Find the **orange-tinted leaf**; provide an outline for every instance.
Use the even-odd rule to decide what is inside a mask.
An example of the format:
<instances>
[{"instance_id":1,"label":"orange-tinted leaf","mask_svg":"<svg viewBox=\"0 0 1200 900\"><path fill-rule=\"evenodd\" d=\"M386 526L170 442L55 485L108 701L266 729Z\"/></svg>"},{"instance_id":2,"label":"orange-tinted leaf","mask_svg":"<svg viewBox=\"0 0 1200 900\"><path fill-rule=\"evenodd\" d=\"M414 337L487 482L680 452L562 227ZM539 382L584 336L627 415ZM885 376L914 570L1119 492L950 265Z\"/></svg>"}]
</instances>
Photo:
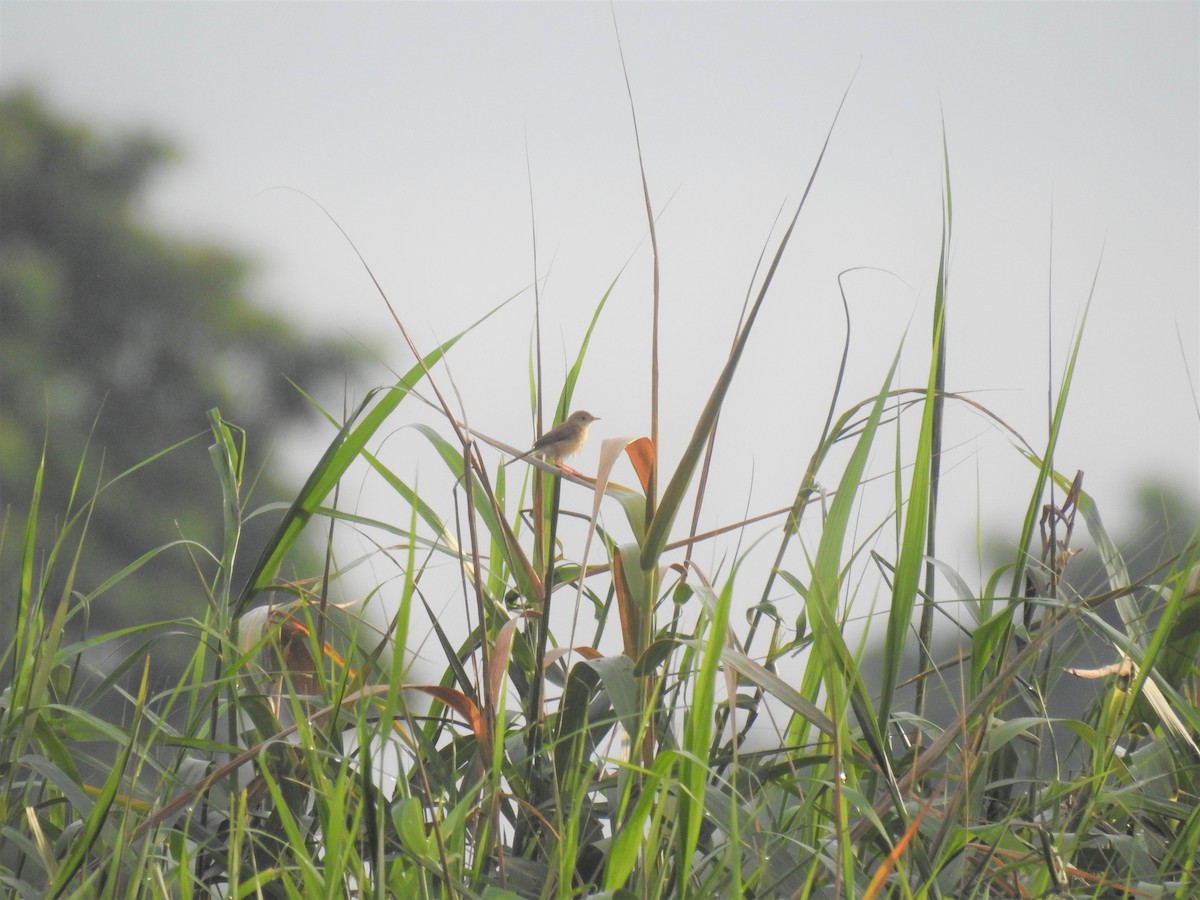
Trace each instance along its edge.
<instances>
[{"instance_id":1,"label":"orange-tinted leaf","mask_svg":"<svg viewBox=\"0 0 1200 900\"><path fill-rule=\"evenodd\" d=\"M572 652L576 653L585 659L594 660L604 657L602 653L593 647L586 645L579 645L581 646L553 648L547 651L544 664L548 667L562 657L567 655Z\"/></svg>"},{"instance_id":2,"label":"orange-tinted leaf","mask_svg":"<svg viewBox=\"0 0 1200 900\"><path fill-rule=\"evenodd\" d=\"M433 684L423 684L413 685L405 685L406 689L418 691L428 694L456 712L468 722L482 748L486 748L488 744L488 734L484 720L476 704L462 692L455 689Z\"/></svg>"},{"instance_id":3,"label":"orange-tinted leaf","mask_svg":"<svg viewBox=\"0 0 1200 900\"><path fill-rule=\"evenodd\" d=\"M641 437L626 445L625 451L638 476L644 493L648 493L651 474L653 470L655 455L654 446L648 437Z\"/></svg>"},{"instance_id":4,"label":"orange-tinted leaf","mask_svg":"<svg viewBox=\"0 0 1200 900\"><path fill-rule=\"evenodd\" d=\"M531 615L536 616L541 614L534 612L525 612L505 623L499 631L489 663L488 674L488 698L489 708L493 710L498 709L500 693L511 654L511 648L516 629L523 618Z\"/></svg>"}]
</instances>

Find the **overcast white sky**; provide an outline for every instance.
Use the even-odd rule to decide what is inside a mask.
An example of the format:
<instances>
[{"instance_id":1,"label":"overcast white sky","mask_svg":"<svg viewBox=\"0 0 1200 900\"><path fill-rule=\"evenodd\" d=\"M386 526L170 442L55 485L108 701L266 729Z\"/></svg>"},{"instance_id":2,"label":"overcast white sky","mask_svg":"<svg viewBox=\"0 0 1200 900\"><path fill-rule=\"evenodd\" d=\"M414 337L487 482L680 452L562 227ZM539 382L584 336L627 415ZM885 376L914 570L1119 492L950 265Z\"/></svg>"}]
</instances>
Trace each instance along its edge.
<instances>
[{"instance_id":1,"label":"overcast white sky","mask_svg":"<svg viewBox=\"0 0 1200 900\"><path fill-rule=\"evenodd\" d=\"M674 463L721 364L757 257L780 205L794 209L846 85L851 94L723 421L718 502L710 523L788 503L821 426L843 340L836 274L859 265L892 271L848 276L856 322L845 402L876 391L908 327L901 384L923 383L941 226L942 121L950 154L955 217L950 292L949 387L972 392L1040 447L1045 436L1047 378L1057 385L1073 329L1098 267L1097 286L1057 465L1086 471L1085 486L1116 519L1140 481L1159 476L1197 491L1200 426L1185 364L1198 376L1200 5L1189 3L951 3L617 4L616 10L659 227L664 315L664 461ZM344 241L306 199L271 187L287 185L319 198L351 235L426 348L531 282L530 169L553 375L580 338L595 303L635 249L598 330L576 401L602 417L597 436L646 432L650 270L634 138L610 6L605 4L195 3L4 3L0 4L0 78L40 88L56 108L104 126L146 126L178 143L185 160L157 182L149 205L157 221L236 246L264 260L257 291L311 329L350 332L398 367L407 361L386 313ZM474 426L520 445L530 439L526 366L533 298L519 300L451 359ZM979 497L984 523L1016 536L1033 472L978 416L951 416L953 528L971 527ZM873 470L887 471L890 449L882 446ZM595 441L580 466L595 464Z\"/></svg>"}]
</instances>

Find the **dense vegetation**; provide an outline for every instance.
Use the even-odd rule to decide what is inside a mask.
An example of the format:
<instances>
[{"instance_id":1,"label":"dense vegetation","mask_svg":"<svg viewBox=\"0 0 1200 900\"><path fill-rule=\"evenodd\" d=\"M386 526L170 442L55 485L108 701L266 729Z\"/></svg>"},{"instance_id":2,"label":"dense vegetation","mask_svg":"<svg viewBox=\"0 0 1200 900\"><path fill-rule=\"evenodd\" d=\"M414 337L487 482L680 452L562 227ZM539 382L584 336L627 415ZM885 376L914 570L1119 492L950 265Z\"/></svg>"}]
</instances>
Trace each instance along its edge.
<instances>
[{"instance_id":1,"label":"dense vegetation","mask_svg":"<svg viewBox=\"0 0 1200 900\"><path fill-rule=\"evenodd\" d=\"M792 232L788 227L758 280L726 363L679 461L657 458L657 376L647 386L655 412L646 439L603 442L594 479L538 461L504 470L491 448L519 452L466 427L439 363L462 336L422 349L402 332L419 363L347 416L267 541L253 546L242 533L249 519L245 434L213 410L208 454L221 486L224 534L209 546L188 542L207 608L165 624L194 638L177 680L152 684L139 639L154 623L67 639L64 628L144 560L97 584L79 578L99 499L81 483L51 504L41 489L50 469L41 463L23 511L3 531L5 609L15 610L15 632L0 657L7 683L0 705L0 881L17 894L58 896L415 897L1174 897L1193 882L1200 844L1197 654L1200 637L1200 556L1195 537L1146 577L1134 582L1081 479L1052 463L1082 334L1075 335L1044 445L1013 441L1030 463L1020 550L979 585L934 559L943 409L972 402L944 391L946 254L951 227L949 166L926 383L896 386L893 363L873 396L846 401L835 391L821 435L779 506L768 574L756 581L736 562L720 573L703 571L692 548L736 536L746 522L702 534L682 523L717 479L707 463L720 412ZM334 527L386 535L377 552L401 575L397 610L381 632L330 601L332 564L290 580L301 538ZM418 400L418 389L443 415L443 427L417 426L454 478L447 493L423 492L371 451ZM465 639L431 615L442 660L437 680L414 680L406 653L425 574L449 559L461 587ZM359 463L409 511L400 521L370 521L336 507L336 486ZM876 524L855 522L872 447L894 454L894 507ZM865 569L879 582L878 647L850 638ZM1068 578L1078 527L1087 531L1103 564L1103 584L1082 592ZM538 396L539 408L564 418L589 355L589 329L557 397ZM1066 717L1047 713L1064 680L1093 679L1095 702ZM1075 668L1081 641L1102 638L1112 665L1088 672ZM104 672L91 671L89 653L118 640L127 648ZM941 612L963 636L944 656L933 622ZM115 693L126 702L117 722L94 715L95 704ZM634 488L608 479L622 457L638 475ZM529 493L514 490L514 472L532 472ZM180 552L165 534L158 554Z\"/></svg>"}]
</instances>

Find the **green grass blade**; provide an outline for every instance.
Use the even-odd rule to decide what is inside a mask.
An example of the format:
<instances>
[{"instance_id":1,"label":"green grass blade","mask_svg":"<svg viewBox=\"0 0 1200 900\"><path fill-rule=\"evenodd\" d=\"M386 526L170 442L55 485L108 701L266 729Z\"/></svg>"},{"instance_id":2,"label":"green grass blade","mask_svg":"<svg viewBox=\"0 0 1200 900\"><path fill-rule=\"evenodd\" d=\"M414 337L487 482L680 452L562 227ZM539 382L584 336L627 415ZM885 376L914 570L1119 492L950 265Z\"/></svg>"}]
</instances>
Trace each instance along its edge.
<instances>
[{"instance_id":1,"label":"green grass blade","mask_svg":"<svg viewBox=\"0 0 1200 900\"><path fill-rule=\"evenodd\" d=\"M732 603L736 565L719 594L714 608L711 612L692 690L692 707L685 720L682 753L680 758L679 815L683 826L679 832L676 858L677 888L680 896L685 896L691 874L691 861L696 849L705 810L705 784L710 772L709 758L714 719L717 672L728 637L730 607Z\"/></svg>"},{"instance_id":2,"label":"green grass blade","mask_svg":"<svg viewBox=\"0 0 1200 900\"><path fill-rule=\"evenodd\" d=\"M687 489L704 454L709 437L716 424L720 411L748 342L749 337L814 183L849 91L848 87L838 107L801 199L768 269L762 285L698 421L692 436L665 490L648 529L641 557L642 568L649 571L656 566L669 537L671 528L683 502Z\"/></svg>"},{"instance_id":3,"label":"green grass blade","mask_svg":"<svg viewBox=\"0 0 1200 900\"><path fill-rule=\"evenodd\" d=\"M115 801L137 742L142 720L142 710L145 704L150 670L148 657L145 663L135 711L134 724L95 802L89 811L84 823L83 832L73 844L63 860L48 895L53 898L61 896L82 865L89 852L99 838L101 830L108 824L107 817Z\"/></svg>"},{"instance_id":4,"label":"green grass blade","mask_svg":"<svg viewBox=\"0 0 1200 900\"><path fill-rule=\"evenodd\" d=\"M313 515L372 437L425 375L462 337L465 331L448 340L410 369L403 378L390 388L372 391L351 415L326 450L265 548L235 606L234 615L240 615L259 591L268 587L284 559ZM372 406L372 401L378 394L380 399Z\"/></svg>"},{"instance_id":5,"label":"green grass blade","mask_svg":"<svg viewBox=\"0 0 1200 900\"><path fill-rule=\"evenodd\" d=\"M1043 501L1045 487L1053 471L1054 453L1063 424L1070 390L1088 316L1099 275L1099 262L1094 273L1090 290L1072 342L1066 368L1063 374L1053 415L1050 424L1046 450L1041 459L1038 474L1017 544L1018 552L1018 564L1014 573L1010 596L1014 598L1023 596L1026 568L1036 563L1029 558L1028 549Z\"/></svg>"},{"instance_id":6,"label":"green grass blade","mask_svg":"<svg viewBox=\"0 0 1200 900\"><path fill-rule=\"evenodd\" d=\"M939 382L944 380L944 287L948 248L944 234L934 309L934 326L930 369L928 374L923 411L912 468L912 474L904 510L903 536L895 564L891 607L888 616L882 660L882 679L878 715L880 727L886 731L908 640L922 572L926 567L927 543L931 539L936 499L934 460L940 449L940 409ZM931 637L931 621L927 623L928 613L922 610L922 627L919 631L919 646L928 647ZM901 467L897 465L896 478L900 479ZM921 703L917 703L917 714L921 715Z\"/></svg>"}]
</instances>

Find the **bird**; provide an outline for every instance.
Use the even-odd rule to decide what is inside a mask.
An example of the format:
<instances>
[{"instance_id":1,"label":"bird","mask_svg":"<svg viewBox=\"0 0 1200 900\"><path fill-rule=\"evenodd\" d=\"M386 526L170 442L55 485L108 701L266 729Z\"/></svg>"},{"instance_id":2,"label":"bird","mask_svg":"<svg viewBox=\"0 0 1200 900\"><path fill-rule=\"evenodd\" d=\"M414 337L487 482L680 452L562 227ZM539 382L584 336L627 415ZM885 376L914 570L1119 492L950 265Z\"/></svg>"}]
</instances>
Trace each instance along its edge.
<instances>
[{"instance_id":1,"label":"bird","mask_svg":"<svg viewBox=\"0 0 1200 900\"><path fill-rule=\"evenodd\" d=\"M545 433L536 441L531 449L507 462L505 466L535 454L563 468L562 461L565 457L573 455L581 449L586 440L590 424L600 418L584 410L577 410L569 415L565 421Z\"/></svg>"}]
</instances>

